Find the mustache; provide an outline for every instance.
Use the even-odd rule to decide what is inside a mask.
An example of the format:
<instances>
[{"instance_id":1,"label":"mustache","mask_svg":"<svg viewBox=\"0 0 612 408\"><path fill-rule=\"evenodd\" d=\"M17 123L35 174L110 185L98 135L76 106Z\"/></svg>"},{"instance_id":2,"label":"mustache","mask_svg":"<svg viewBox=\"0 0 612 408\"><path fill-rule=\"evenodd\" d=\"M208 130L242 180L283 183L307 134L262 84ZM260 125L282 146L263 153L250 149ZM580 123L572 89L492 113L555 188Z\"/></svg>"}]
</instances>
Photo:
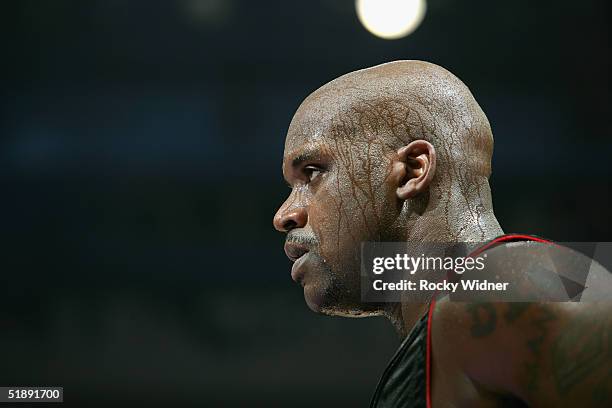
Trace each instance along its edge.
<instances>
[{"instance_id":1,"label":"mustache","mask_svg":"<svg viewBox=\"0 0 612 408\"><path fill-rule=\"evenodd\" d=\"M318 241L314 235L310 233L306 233L302 231L293 230L288 233L286 237L286 243L306 246L306 247L310 248L315 247L318 243Z\"/></svg>"}]
</instances>

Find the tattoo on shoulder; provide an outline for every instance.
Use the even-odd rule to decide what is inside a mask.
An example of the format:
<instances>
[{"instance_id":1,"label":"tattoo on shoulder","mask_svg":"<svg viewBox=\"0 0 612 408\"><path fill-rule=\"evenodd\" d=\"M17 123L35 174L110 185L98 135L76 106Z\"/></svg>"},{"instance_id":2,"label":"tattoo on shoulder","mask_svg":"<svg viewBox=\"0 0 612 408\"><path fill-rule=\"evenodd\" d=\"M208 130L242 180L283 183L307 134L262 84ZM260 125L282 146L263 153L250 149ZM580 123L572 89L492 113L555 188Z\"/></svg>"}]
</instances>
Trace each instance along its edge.
<instances>
[{"instance_id":1,"label":"tattoo on shoulder","mask_svg":"<svg viewBox=\"0 0 612 408\"><path fill-rule=\"evenodd\" d=\"M471 336L479 338L486 337L495 331L497 324L497 312L493 304L487 303L475 303L467 305L467 310L470 314L472 319L472 324L470 330Z\"/></svg>"},{"instance_id":2,"label":"tattoo on shoulder","mask_svg":"<svg viewBox=\"0 0 612 408\"><path fill-rule=\"evenodd\" d=\"M470 335L476 338L484 338L497 331L500 321L510 325L523 318L521 328L525 330L524 343L528 351L529 358L524 363L525 383L527 392L532 396L537 392L541 381L550 374L560 396L564 397L575 387L594 375L592 379L595 383L592 394L593 401L610 401L612 389L612 318L605 316L594 317L590 316L575 317L561 328L559 334L552 338L551 323L559 319L553 308L541 304L525 303L507 303L502 311L492 303L473 303L465 306L470 318ZM545 355L551 355L551 373L545 373L542 362ZM534 309L526 313L530 306ZM552 344L548 349L545 344Z\"/></svg>"},{"instance_id":3,"label":"tattoo on shoulder","mask_svg":"<svg viewBox=\"0 0 612 408\"><path fill-rule=\"evenodd\" d=\"M467 310L471 317L471 326L470 331L472 336L478 338L485 337L491 334L496 330L498 321L497 311L494 305L490 303L473 303L466 306ZM523 303L513 302L507 304L507 309L503 314L503 318L506 323L511 324L518 320L522 316L523 316L530 305L530 303Z\"/></svg>"},{"instance_id":4,"label":"tattoo on shoulder","mask_svg":"<svg viewBox=\"0 0 612 408\"><path fill-rule=\"evenodd\" d=\"M533 330L533 335L527 338L526 345L533 360L527 361L524 366L526 374L526 389L532 396L537 390L540 379L542 351L542 347L549 334L549 323L553 321L557 318L553 312L546 306L540 306L537 310L530 322L530 326Z\"/></svg>"},{"instance_id":5,"label":"tattoo on shoulder","mask_svg":"<svg viewBox=\"0 0 612 408\"><path fill-rule=\"evenodd\" d=\"M527 303L512 302L508 304L508 310L504 314L504 318L507 323L513 323L520 318L531 304Z\"/></svg>"}]
</instances>

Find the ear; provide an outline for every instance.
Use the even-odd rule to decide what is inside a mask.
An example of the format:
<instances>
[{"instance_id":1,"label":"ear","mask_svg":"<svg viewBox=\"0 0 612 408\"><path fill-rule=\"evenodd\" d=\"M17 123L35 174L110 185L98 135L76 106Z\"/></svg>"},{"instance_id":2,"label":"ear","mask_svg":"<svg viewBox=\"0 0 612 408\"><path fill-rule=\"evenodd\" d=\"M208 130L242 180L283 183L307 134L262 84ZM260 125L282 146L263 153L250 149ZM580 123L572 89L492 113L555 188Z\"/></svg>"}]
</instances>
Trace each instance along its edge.
<instances>
[{"instance_id":1,"label":"ear","mask_svg":"<svg viewBox=\"0 0 612 408\"><path fill-rule=\"evenodd\" d=\"M397 181L397 188L396 192L397 196L400 200L406 200L416 196L426 190L429 186L435 173L436 167L436 154L435 149L432 144L424 140L416 140L399 149L393 163L393 171L396 176L392 178Z\"/></svg>"}]
</instances>

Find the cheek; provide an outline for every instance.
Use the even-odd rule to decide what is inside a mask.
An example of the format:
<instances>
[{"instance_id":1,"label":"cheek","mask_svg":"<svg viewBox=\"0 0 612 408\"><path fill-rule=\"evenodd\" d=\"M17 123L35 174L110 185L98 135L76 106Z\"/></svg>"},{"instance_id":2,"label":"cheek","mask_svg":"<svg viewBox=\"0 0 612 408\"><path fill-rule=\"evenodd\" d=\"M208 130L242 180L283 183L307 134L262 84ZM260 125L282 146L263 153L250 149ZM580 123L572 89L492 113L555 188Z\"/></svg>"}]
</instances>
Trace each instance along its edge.
<instances>
[{"instance_id":1,"label":"cheek","mask_svg":"<svg viewBox=\"0 0 612 408\"><path fill-rule=\"evenodd\" d=\"M360 180L341 172L321 186L313 198L309 206L309 222L319 241L320 254L323 259L335 266L341 265L345 267L350 263L358 262L362 241L379 240L381 228L384 228L381 215L385 207L389 207L388 202L389 193L385 191L384 177L370 178L369 180L365 177Z\"/></svg>"}]
</instances>

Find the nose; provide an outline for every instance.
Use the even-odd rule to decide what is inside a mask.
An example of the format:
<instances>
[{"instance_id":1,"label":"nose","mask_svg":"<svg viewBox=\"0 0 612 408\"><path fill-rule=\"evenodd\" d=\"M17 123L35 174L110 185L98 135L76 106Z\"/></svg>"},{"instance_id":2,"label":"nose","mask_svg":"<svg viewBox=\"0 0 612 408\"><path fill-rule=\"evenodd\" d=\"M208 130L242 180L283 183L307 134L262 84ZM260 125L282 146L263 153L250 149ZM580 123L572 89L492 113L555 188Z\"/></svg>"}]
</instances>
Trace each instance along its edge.
<instances>
[{"instance_id":1,"label":"nose","mask_svg":"<svg viewBox=\"0 0 612 408\"><path fill-rule=\"evenodd\" d=\"M292 207L288 208L284 204L277 212L274 217L273 222L275 229L281 232L288 232L295 228L303 228L307 224L308 218L306 207L301 206L299 207Z\"/></svg>"}]
</instances>

